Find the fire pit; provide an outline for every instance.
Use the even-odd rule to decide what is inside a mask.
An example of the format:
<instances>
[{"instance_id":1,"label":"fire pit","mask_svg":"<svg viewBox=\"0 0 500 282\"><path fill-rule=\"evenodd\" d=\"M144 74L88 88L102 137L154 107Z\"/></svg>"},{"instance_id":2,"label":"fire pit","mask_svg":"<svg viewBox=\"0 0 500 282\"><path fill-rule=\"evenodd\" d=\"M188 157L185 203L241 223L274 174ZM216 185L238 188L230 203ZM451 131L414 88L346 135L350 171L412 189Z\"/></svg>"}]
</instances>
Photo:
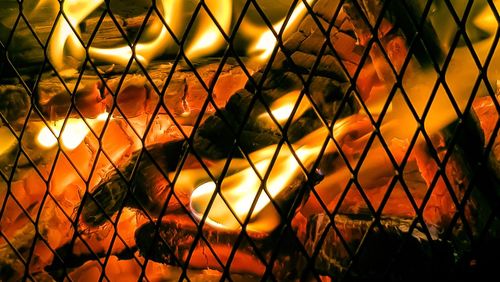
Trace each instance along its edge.
<instances>
[{"instance_id":1,"label":"fire pit","mask_svg":"<svg viewBox=\"0 0 500 282\"><path fill-rule=\"evenodd\" d=\"M239 280L408 281L465 279L480 280L493 274L500 260L500 154L499 55L499 1L348 0L206 1L3 0L0 15L0 277L1 281L34 280L117 280Z\"/></svg>"}]
</instances>

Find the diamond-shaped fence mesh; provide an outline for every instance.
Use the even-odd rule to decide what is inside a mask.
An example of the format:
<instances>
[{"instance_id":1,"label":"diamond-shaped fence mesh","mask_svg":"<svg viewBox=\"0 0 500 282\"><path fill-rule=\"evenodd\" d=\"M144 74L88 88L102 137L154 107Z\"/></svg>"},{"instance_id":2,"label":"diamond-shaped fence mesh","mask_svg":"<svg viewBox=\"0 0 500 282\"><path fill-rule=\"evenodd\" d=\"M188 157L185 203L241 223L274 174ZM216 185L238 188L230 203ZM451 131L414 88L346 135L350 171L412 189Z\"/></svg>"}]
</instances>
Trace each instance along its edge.
<instances>
[{"instance_id":1,"label":"diamond-shaped fence mesh","mask_svg":"<svg viewBox=\"0 0 500 282\"><path fill-rule=\"evenodd\" d=\"M0 0L0 280L128 280L260 280L407 281L464 279L477 281L493 275L500 260L500 178L498 78L499 1L366 0L194 1L161 0L121 1L100 0L28 1Z\"/></svg>"}]
</instances>

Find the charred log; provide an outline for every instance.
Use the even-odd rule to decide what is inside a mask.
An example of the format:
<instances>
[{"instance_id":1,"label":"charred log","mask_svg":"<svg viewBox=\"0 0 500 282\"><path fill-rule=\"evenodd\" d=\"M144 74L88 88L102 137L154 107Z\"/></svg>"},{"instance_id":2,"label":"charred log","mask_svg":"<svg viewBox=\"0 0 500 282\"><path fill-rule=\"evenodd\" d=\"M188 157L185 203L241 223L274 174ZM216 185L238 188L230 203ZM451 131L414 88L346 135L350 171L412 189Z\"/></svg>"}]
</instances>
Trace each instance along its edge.
<instances>
[{"instance_id":1,"label":"charred log","mask_svg":"<svg viewBox=\"0 0 500 282\"><path fill-rule=\"evenodd\" d=\"M122 82L123 73L112 71L98 75L90 70L84 71L83 76L65 77L55 76L50 72L46 72L38 83L34 91L29 90L30 85L26 86L15 82L10 82L0 86L0 112L11 125L23 124L32 102L46 120L51 121L63 119L68 115L72 117L94 118L105 111L111 112L114 108L113 114L119 117L132 118L142 115L152 114L159 103L164 106L160 109L160 114L168 111L174 116L189 116L179 119L186 123L191 123L199 116L201 106L209 95L192 69L184 66L178 66L174 69L169 61L153 63L148 69L148 77L140 72L126 74ZM243 86L247 80L247 76L234 60L228 60L219 75L212 94L215 105L223 107L233 92ZM206 59L196 70L205 84L209 85L213 79L219 64ZM166 79L171 71L175 71L167 87L165 87ZM205 114L213 113L213 108L209 108ZM39 119L37 114L32 118ZM118 106L120 113L115 109Z\"/></svg>"},{"instance_id":2,"label":"charred log","mask_svg":"<svg viewBox=\"0 0 500 282\"><path fill-rule=\"evenodd\" d=\"M344 277L350 281L370 281L375 278L390 281L420 281L424 279L448 277L453 268L453 249L448 243L441 241L431 241L416 228L411 234L407 234L411 221L394 218L384 218L374 224L373 220L346 216L337 216L332 223L326 215L316 215L304 221L297 221L294 225L294 231L290 230L280 235L280 243L276 244L276 234L262 237L257 234L250 234L241 241L236 256L230 265L226 265L228 256L239 234L213 229L207 226L202 227L202 237L195 241L200 228L187 217L165 217L158 226L154 223L147 223L136 231L137 245L142 255L154 261L177 265L189 264L192 268L230 269L231 273L245 273L262 277L273 251L280 254L270 267L273 275L278 280L299 278L306 279L311 275L326 275L334 277ZM298 240L303 244L308 256L315 256L315 261L309 261L299 249ZM362 242L362 246L351 266L352 254ZM334 224L337 231L332 228ZM297 239L295 231L299 234Z\"/></svg>"},{"instance_id":3,"label":"charred log","mask_svg":"<svg viewBox=\"0 0 500 282\"><path fill-rule=\"evenodd\" d=\"M106 179L82 200L82 218L83 222L91 226L98 226L103 224L107 221L117 212L125 207L131 207L136 208L150 215L158 215L163 207L163 205L168 205L170 210L174 210L179 208L181 204L185 205L189 202L189 198L181 198L182 202L178 203L173 201L168 204L167 200L170 194L170 181L168 177L169 172L175 171L183 152L183 141L177 141L155 145L146 149L147 152L137 151L132 158L137 161L137 168L134 162L125 164L119 170L123 173L112 172L107 179ZM126 179L125 176L131 176L131 179Z\"/></svg>"}]
</instances>

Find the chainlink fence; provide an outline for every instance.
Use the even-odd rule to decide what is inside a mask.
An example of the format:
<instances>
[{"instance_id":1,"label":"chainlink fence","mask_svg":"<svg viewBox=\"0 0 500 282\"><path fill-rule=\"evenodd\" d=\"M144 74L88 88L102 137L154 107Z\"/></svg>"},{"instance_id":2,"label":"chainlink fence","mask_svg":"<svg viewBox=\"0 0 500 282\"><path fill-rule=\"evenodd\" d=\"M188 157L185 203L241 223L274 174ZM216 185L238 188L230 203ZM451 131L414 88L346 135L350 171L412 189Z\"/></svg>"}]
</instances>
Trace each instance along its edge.
<instances>
[{"instance_id":1,"label":"chainlink fence","mask_svg":"<svg viewBox=\"0 0 500 282\"><path fill-rule=\"evenodd\" d=\"M272 5L264 1L159 1L26 1L3 0L0 12L0 110L2 146L0 150L0 266L2 280L120 280L322 280L329 276L333 281L482 279L493 273L499 260L499 200L497 137L500 129L496 63L499 18L497 1L367 0L339 1L278 1ZM271 31L269 57L257 61L248 46L263 32ZM204 46L195 54L193 41L210 42L209 37L195 37L206 29L216 33L218 47ZM206 193L200 209L189 194L203 183L214 183ZM148 52L149 44L159 34L169 49ZM291 97L284 119L277 110L285 97ZM65 132L75 138L84 131L77 145L65 144ZM250 199L238 206L234 199L247 193ZM286 175L292 176L277 193L276 186ZM221 19L223 5L229 10L230 19ZM107 49L121 44L124 50ZM49 141L39 139L43 130ZM249 21L260 27L251 30ZM303 8L300 18L293 13ZM230 89L239 82L242 89Z\"/></svg>"}]
</instances>

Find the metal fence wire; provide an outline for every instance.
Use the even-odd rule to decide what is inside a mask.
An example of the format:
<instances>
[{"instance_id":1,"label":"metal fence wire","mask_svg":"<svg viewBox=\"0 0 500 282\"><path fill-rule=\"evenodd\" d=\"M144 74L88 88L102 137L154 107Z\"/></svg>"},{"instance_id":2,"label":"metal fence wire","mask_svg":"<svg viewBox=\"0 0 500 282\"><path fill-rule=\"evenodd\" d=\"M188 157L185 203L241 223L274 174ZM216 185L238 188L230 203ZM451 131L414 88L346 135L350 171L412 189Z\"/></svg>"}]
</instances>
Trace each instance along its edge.
<instances>
[{"instance_id":1,"label":"metal fence wire","mask_svg":"<svg viewBox=\"0 0 500 282\"><path fill-rule=\"evenodd\" d=\"M499 22L498 1L366 0L293 0L270 3L256 0L226 1L190 1L188 12L167 10L184 1L54 1L0 0L0 55L0 276L2 280L273 280L364 281L479 280L497 276L495 269L500 261L500 190L497 153L500 109L497 98ZM247 52L250 16L271 32L269 57L256 65L254 56ZM211 29L221 40L219 51L203 47L200 55L192 55L190 47L198 30ZM148 57L144 41L156 23L170 49ZM220 100L221 78L234 79L236 71L247 84ZM95 45L114 48L118 41L129 53L115 49L96 59ZM276 107L286 97L292 97L287 117L280 117ZM65 131L83 141L73 147L65 143ZM220 6L232 10L230 24L220 18ZM205 198L195 203L193 188L212 187L195 195ZM280 6L284 24L278 27L275 12ZM49 146L39 138L44 130L48 133ZM199 92L197 105L187 97ZM63 38L59 54L52 46ZM302 17L293 16L296 9L303 9ZM171 25L182 21L182 29Z\"/></svg>"}]
</instances>

